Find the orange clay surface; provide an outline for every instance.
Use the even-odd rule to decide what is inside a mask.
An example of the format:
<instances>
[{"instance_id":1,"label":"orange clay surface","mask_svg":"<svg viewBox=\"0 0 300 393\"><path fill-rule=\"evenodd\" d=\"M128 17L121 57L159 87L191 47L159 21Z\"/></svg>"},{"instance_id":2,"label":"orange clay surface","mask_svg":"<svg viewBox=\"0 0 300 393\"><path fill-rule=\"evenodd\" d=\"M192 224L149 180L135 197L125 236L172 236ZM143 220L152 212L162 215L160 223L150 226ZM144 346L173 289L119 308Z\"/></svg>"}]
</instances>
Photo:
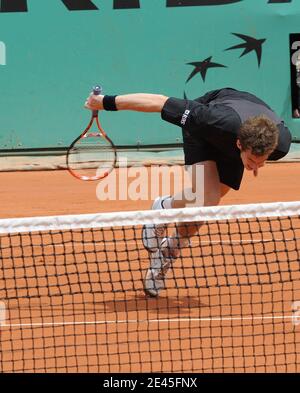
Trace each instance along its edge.
<instances>
[{"instance_id":1,"label":"orange clay surface","mask_svg":"<svg viewBox=\"0 0 300 393\"><path fill-rule=\"evenodd\" d=\"M112 201L98 201L96 193L97 182L85 182L75 179L65 170L57 171L12 172L0 172L0 218L70 214L93 213L110 211L143 210L149 209L151 205L151 199L139 201L122 200ZM278 163L274 164L268 164L260 170L256 179L251 172L245 171L243 182L239 191L230 191L223 199L221 204L236 204L300 200L300 163Z\"/></svg>"}]
</instances>

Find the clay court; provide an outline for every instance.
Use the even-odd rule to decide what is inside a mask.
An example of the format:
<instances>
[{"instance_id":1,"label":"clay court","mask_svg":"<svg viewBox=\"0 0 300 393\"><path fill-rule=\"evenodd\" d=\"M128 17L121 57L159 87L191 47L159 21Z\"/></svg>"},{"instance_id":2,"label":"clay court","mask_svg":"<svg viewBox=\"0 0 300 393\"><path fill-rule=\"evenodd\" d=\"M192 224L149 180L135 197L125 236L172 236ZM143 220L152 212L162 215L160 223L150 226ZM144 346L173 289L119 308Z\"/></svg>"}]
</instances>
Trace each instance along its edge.
<instances>
[{"instance_id":1,"label":"clay court","mask_svg":"<svg viewBox=\"0 0 300 393\"><path fill-rule=\"evenodd\" d=\"M251 0L48 0L0 0L0 373L121 373L300 372L300 61L299 2L283 0L255 1ZM207 166L206 202L215 203L220 179L228 186L237 188L244 165L259 175L246 171L239 191L229 191L218 206L179 209L166 209L175 201L167 198L160 201L161 210L150 210L155 197L171 195L183 185L171 177L152 180L150 173L155 164L176 167L183 173L183 150L187 163L215 162L218 168ZM166 225L167 238L151 236L159 244L151 255L146 251L141 229L146 225ZM122 164L116 157L128 158L129 166L143 167L145 178L135 183L139 174L121 177ZM102 199L106 180L115 185L116 198ZM151 281L162 286L158 297L146 297ZM78 177L109 175L101 181L81 181L70 175L66 168ZM183 225L194 225L198 231L191 238L177 229ZM260 168L266 158L273 161ZM135 197L126 192L133 189Z\"/></svg>"},{"instance_id":2,"label":"clay court","mask_svg":"<svg viewBox=\"0 0 300 393\"><path fill-rule=\"evenodd\" d=\"M236 224L208 225L201 229L202 236L193 238L191 247L184 251L167 280L167 288L158 299L146 298L143 292L143 277L149 263L148 254L144 249L140 237L141 226L130 226L112 231L107 228L50 234L12 235L10 239L4 237L1 242L6 292L9 302L9 327L2 326L1 338L2 350L1 371L80 372L298 372L300 367L300 328L293 323L291 304L300 299L299 244L300 233L299 217L280 223L266 220ZM152 201L97 201L95 191L95 183L75 180L65 171L11 172L0 172L2 191L1 218L78 214L149 209ZM240 192L231 191L222 202L227 205L298 200L300 194L299 163L284 162L266 165L255 179L251 173L247 172ZM253 224L253 233L248 232Z\"/></svg>"}]
</instances>

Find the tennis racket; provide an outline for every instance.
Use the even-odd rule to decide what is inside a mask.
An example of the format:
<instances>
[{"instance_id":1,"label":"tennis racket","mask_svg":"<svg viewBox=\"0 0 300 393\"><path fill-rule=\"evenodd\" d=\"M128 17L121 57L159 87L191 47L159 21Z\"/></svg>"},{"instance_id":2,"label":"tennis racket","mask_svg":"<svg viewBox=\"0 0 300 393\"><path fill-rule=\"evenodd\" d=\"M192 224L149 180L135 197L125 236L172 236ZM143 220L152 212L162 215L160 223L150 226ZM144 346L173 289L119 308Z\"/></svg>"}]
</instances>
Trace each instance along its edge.
<instances>
[{"instance_id":1,"label":"tennis racket","mask_svg":"<svg viewBox=\"0 0 300 393\"><path fill-rule=\"evenodd\" d=\"M68 171L76 178L86 181L100 180L109 175L114 168L117 160L116 148L101 126L98 116L98 110L94 110L92 114L90 121L86 128L80 136L73 141L68 150L66 159ZM99 85L93 88L93 95L101 95L102 89Z\"/></svg>"}]
</instances>

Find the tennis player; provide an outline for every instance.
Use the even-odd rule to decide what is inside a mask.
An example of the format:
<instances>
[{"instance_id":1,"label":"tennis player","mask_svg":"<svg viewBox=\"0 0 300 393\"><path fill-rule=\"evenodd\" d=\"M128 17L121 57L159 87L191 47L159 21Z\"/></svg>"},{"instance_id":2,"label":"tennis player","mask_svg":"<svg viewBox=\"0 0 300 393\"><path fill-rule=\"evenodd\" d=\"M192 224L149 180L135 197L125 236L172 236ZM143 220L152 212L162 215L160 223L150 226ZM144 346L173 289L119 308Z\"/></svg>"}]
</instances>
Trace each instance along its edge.
<instances>
[{"instance_id":1,"label":"tennis player","mask_svg":"<svg viewBox=\"0 0 300 393\"><path fill-rule=\"evenodd\" d=\"M224 88L219 90L211 91L201 97L194 100L182 99L153 94L134 94L114 96L98 96L90 95L85 104L86 108L93 110L130 110L144 112L160 112L163 120L167 121L182 128L185 165L192 165L194 170L200 163L204 168L204 206L217 205L225 194L231 189L238 190L242 180L244 169L251 171L256 177L260 168L264 166L266 160L278 160L288 153L291 142L291 133L284 123L267 104L257 97L247 92L240 91L230 88ZM180 254L180 250L188 244L190 237L200 228L200 225L181 225L171 237L165 237L166 228L164 226L146 225L143 229L143 240L145 248L150 252L150 266L145 276L144 285L145 294L156 298L165 286L164 280L167 272ZM156 198L151 209L161 209L180 208L191 202L173 196L165 196ZM196 190L196 177L192 178L192 188Z\"/></svg>"}]
</instances>

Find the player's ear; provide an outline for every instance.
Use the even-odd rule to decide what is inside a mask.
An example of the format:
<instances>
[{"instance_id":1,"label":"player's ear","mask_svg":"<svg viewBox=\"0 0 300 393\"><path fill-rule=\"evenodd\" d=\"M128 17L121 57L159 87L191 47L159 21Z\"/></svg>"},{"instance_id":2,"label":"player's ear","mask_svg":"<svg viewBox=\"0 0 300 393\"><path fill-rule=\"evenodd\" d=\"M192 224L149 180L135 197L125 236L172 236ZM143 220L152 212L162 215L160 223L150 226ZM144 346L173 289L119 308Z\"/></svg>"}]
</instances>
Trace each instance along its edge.
<instances>
[{"instance_id":1,"label":"player's ear","mask_svg":"<svg viewBox=\"0 0 300 393\"><path fill-rule=\"evenodd\" d=\"M236 144L239 149L242 150L242 147L239 139L237 139Z\"/></svg>"}]
</instances>

